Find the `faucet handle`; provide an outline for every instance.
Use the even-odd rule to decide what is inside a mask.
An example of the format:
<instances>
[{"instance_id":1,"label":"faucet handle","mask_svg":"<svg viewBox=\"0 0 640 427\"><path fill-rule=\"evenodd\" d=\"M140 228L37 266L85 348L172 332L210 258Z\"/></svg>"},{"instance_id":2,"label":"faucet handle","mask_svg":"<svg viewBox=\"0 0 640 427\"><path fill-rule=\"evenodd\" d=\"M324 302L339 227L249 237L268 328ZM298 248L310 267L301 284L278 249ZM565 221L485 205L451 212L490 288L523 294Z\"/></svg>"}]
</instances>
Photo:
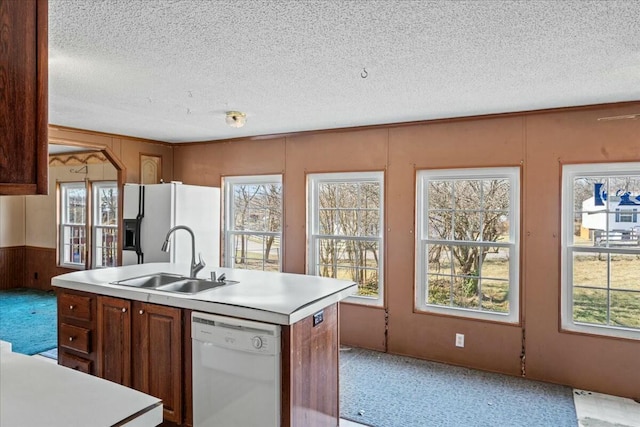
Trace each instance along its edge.
<instances>
[{"instance_id":1,"label":"faucet handle","mask_svg":"<svg viewBox=\"0 0 640 427\"><path fill-rule=\"evenodd\" d=\"M198 253L198 260L199 258L197 265L201 267L202 269L205 265L206 267L206 264L202 257L202 254L200 253Z\"/></svg>"}]
</instances>

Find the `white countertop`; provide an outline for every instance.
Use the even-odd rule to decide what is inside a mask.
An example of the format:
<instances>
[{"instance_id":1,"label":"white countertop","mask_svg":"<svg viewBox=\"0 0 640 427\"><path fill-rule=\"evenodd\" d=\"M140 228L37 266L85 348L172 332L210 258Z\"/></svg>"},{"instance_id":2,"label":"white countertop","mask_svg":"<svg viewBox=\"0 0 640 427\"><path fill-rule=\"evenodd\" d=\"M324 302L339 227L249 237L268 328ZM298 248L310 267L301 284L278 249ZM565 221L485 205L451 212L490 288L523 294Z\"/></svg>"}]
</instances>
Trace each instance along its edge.
<instances>
[{"instance_id":1,"label":"white countertop","mask_svg":"<svg viewBox=\"0 0 640 427\"><path fill-rule=\"evenodd\" d=\"M239 282L221 286L193 295L173 293L113 284L113 282L150 274L163 272L188 276L190 266L170 263L149 263L145 264L73 272L54 277L51 282L53 286L84 291L111 296L165 305L283 325L292 324L314 313L355 293L357 285L353 282L307 275L222 268L213 269L219 277L224 272L226 279ZM211 270L205 269L198 274L198 278L209 279Z\"/></svg>"},{"instance_id":2,"label":"white countertop","mask_svg":"<svg viewBox=\"0 0 640 427\"><path fill-rule=\"evenodd\" d=\"M106 427L115 425L143 427L159 425L163 420L162 405L159 399L129 388L46 361L33 357L15 353L0 352L0 427Z\"/></svg>"}]
</instances>

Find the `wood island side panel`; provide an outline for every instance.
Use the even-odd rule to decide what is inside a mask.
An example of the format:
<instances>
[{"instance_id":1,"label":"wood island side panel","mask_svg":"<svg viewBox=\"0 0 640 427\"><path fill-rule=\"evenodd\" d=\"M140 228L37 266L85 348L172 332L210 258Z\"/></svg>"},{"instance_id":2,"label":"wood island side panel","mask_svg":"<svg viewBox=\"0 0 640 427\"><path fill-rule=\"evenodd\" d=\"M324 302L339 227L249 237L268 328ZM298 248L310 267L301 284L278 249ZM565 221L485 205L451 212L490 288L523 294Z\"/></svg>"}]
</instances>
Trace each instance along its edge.
<instances>
[{"instance_id":1,"label":"wood island side panel","mask_svg":"<svg viewBox=\"0 0 640 427\"><path fill-rule=\"evenodd\" d=\"M314 326L314 316L310 316L290 326L282 326L282 427L336 427L339 421L339 350L338 305L334 304L322 309L323 321Z\"/></svg>"}]
</instances>

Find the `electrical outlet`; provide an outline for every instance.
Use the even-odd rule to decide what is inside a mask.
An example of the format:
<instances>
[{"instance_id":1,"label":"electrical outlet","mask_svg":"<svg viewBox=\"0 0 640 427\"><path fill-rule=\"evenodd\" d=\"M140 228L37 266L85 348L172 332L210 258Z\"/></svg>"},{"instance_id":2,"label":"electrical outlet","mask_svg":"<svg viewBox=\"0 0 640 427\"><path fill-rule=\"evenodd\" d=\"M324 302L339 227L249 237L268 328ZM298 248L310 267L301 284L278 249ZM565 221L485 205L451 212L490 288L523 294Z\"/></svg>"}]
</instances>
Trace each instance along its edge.
<instances>
[{"instance_id":1,"label":"electrical outlet","mask_svg":"<svg viewBox=\"0 0 640 427\"><path fill-rule=\"evenodd\" d=\"M464 347L464 334L462 334L456 333L455 342L456 347Z\"/></svg>"}]
</instances>

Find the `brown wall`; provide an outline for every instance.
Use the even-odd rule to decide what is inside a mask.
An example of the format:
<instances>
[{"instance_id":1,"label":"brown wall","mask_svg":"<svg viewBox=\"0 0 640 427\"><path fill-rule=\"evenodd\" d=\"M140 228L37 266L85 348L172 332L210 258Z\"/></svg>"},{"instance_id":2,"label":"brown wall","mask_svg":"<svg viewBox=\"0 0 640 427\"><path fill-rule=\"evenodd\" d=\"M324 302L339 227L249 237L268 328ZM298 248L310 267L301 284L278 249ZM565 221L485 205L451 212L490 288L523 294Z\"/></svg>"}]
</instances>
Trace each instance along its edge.
<instances>
[{"instance_id":1,"label":"brown wall","mask_svg":"<svg viewBox=\"0 0 640 427\"><path fill-rule=\"evenodd\" d=\"M361 171L385 171L385 289L384 308L342 303L340 307L342 343L520 376L523 332L526 332L526 377L624 396L639 398L640 371L636 368L640 342L559 332L560 162L635 161L640 160L640 120L597 121L598 117L637 113L640 106L638 102L624 104L369 128L319 132L271 139L182 144L174 148L174 178L186 183L219 186L223 175L267 174L284 173L284 271L304 274L306 247L306 173ZM415 170L431 168L480 167L486 166L520 166L522 171L521 282L521 323L513 325L416 312L414 308ZM465 348L455 348L455 333L465 333Z\"/></svg>"}]
</instances>

